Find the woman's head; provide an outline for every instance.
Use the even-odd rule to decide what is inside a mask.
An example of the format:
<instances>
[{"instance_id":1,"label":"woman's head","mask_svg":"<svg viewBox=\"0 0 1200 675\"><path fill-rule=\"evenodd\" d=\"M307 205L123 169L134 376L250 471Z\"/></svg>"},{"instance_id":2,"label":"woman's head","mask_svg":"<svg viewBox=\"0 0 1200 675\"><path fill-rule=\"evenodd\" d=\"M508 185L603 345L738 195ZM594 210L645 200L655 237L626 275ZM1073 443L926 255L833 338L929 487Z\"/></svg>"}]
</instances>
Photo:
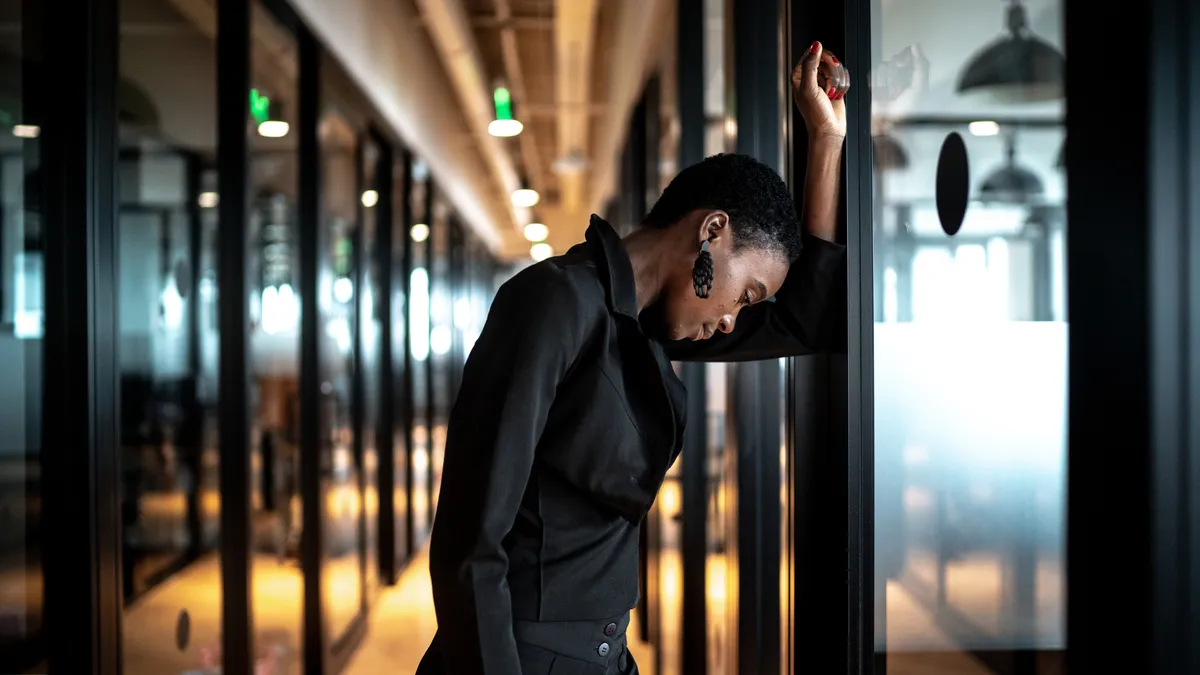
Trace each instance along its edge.
<instances>
[{"instance_id":1,"label":"woman's head","mask_svg":"<svg viewBox=\"0 0 1200 675\"><path fill-rule=\"evenodd\" d=\"M683 170L672 180L643 223L646 229L661 232L660 245L668 250L659 252L656 274L662 286L651 309L666 339L701 339L733 330L740 309L774 295L782 284L791 263L800 255L802 241L792 197L783 180L770 168L749 156L721 153ZM712 259L713 281L707 298L699 297L693 283L693 266L706 240Z\"/></svg>"}]
</instances>

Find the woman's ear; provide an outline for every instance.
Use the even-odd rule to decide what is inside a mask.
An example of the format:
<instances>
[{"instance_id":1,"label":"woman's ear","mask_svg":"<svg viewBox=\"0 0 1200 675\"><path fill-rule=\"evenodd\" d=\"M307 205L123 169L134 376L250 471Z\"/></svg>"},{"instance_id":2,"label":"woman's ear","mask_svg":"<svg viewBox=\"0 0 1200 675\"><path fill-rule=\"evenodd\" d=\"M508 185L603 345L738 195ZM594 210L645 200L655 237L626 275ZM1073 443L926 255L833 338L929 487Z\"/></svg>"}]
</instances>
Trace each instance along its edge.
<instances>
[{"instance_id":1,"label":"woman's ear","mask_svg":"<svg viewBox=\"0 0 1200 675\"><path fill-rule=\"evenodd\" d=\"M699 235L699 243L705 241L709 241L711 246L730 236L729 219L727 212L719 210L714 210L704 213L701 219L701 225Z\"/></svg>"}]
</instances>

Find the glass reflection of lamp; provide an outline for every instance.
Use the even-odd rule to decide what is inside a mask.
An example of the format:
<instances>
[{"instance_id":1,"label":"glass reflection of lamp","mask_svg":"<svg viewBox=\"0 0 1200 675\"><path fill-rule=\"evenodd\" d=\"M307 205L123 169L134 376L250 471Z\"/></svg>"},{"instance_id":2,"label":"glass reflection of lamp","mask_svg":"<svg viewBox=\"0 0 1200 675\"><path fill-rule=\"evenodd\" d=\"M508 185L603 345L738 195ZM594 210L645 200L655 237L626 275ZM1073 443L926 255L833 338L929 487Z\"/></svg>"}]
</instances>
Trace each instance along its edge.
<instances>
[{"instance_id":1,"label":"glass reflection of lamp","mask_svg":"<svg viewBox=\"0 0 1200 675\"><path fill-rule=\"evenodd\" d=\"M260 325L267 334L274 334L295 328L299 318L299 303L291 283L291 243L292 235L288 214L288 201L283 195L273 195L266 212L266 222L261 231L262 281L263 286L260 309Z\"/></svg>"},{"instance_id":2,"label":"glass reflection of lamp","mask_svg":"<svg viewBox=\"0 0 1200 675\"><path fill-rule=\"evenodd\" d=\"M909 166L909 158L903 147L890 135L884 134L872 137L872 143L875 167L879 170L903 170Z\"/></svg>"},{"instance_id":3,"label":"glass reflection of lamp","mask_svg":"<svg viewBox=\"0 0 1200 675\"><path fill-rule=\"evenodd\" d=\"M1060 99L1063 94L1065 56L1053 46L1034 35L1029 29L1026 8L1017 0L1012 0L1007 10L1006 34L974 55L963 70L957 88L958 93L987 93L999 100L1014 101L1042 101Z\"/></svg>"},{"instance_id":4,"label":"glass reflection of lamp","mask_svg":"<svg viewBox=\"0 0 1200 675\"><path fill-rule=\"evenodd\" d=\"M1044 194L1044 187L1040 178L1032 171L1016 163L1016 140L1011 136L1006 139L1006 157L1005 164L986 178L982 183L979 190L980 200L986 202L1016 205L1025 205Z\"/></svg>"}]
</instances>

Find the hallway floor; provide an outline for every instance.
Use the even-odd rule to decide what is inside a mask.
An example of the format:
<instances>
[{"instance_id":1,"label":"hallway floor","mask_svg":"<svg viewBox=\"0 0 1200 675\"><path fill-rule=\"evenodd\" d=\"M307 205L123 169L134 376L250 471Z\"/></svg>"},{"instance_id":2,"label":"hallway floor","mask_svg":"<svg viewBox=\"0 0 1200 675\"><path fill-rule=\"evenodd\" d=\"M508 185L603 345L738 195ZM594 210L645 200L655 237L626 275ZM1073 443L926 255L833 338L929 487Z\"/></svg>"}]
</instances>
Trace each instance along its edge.
<instances>
[{"instance_id":1,"label":"hallway floor","mask_svg":"<svg viewBox=\"0 0 1200 675\"><path fill-rule=\"evenodd\" d=\"M415 672L417 666L436 629L428 569L427 555L422 551L408 566L394 587L384 589L375 600L369 615L368 632L362 644L349 661L343 675L409 675ZM645 664L651 663L650 646L631 641L630 649L638 662L641 675L655 675ZM636 635L636 625L631 623L629 635Z\"/></svg>"}]
</instances>

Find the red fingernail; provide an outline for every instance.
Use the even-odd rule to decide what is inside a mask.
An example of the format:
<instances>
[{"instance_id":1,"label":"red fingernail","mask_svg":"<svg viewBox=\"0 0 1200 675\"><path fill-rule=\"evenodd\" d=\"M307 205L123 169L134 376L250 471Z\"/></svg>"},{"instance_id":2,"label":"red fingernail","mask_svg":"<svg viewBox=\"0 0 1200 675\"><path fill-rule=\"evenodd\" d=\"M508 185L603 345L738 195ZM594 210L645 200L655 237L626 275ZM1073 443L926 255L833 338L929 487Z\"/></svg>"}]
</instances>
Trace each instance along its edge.
<instances>
[{"instance_id":1,"label":"red fingernail","mask_svg":"<svg viewBox=\"0 0 1200 675\"><path fill-rule=\"evenodd\" d=\"M811 54L812 53L817 53L820 47L820 45L819 41L815 41L812 45L810 49Z\"/></svg>"},{"instance_id":2,"label":"red fingernail","mask_svg":"<svg viewBox=\"0 0 1200 675\"><path fill-rule=\"evenodd\" d=\"M835 98L835 88L830 88L826 93L831 99Z\"/></svg>"},{"instance_id":3,"label":"red fingernail","mask_svg":"<svg viewBox=\"0 0 1200 675\"><path fill-rule=\"evenodd\" d=\"M839 63L838 59L834 56L830 55L831 60L833 64L837 65Z\"/></svg>"}]
</instances>

